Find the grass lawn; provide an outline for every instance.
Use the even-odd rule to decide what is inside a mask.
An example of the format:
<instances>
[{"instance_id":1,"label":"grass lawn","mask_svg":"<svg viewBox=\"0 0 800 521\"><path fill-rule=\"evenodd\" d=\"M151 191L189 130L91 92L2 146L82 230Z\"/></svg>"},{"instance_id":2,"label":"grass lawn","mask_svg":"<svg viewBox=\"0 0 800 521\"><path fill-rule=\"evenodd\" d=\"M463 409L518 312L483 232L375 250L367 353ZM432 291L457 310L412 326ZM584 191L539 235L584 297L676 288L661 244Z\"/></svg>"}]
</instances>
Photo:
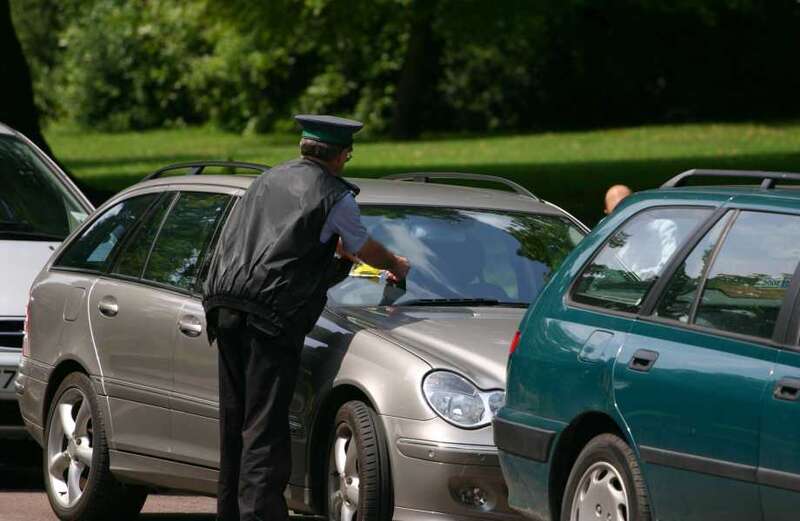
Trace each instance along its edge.
<instances>
[{"instance_id":1,"label":"grass lawn","mask_svg":"<svg viewBox=\"0 0 800 521\"><path fill-rule=\"evenodd\" d=\"M603 193L610 184L624 183L636 190L654 187L678 172L692 168L737 168L800 171L800 122L785 123L745 123L670 125L574 132L444 138L435 138L413 142L357 141L353 159L347 166L347 176L377 177L392 173L414 171L466 171L506 176L526 186L535 193L564 207L589 224L594 223L601 215ZM101 199L137 181L157 168L175 162L199 159L231 159L276 164L296 156L298 137L294 135L243 136L205 128L194 128L110 134L84 131L56 124L44 133L57 157Z\"/></svg>"}]
</instances>

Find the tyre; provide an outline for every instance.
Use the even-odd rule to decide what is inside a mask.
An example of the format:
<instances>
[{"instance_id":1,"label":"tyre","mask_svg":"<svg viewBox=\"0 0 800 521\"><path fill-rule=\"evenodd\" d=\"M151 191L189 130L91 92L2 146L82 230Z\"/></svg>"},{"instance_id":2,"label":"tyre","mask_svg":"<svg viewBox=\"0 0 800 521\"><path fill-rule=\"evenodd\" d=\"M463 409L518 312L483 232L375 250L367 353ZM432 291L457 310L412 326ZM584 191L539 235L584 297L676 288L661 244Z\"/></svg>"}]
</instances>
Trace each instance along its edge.
<instances>
[{"instance_id":1,"label":"tyre","mask_svg":"<svg viewBox=\"0 0 800 521\"><path fill-rule=\"evenodd\" d=\"M339 409L332 427L332 435L329 442L329 454L327 471L328 517L331 521L390 521L393 513L391 476L386 442L376 412L361 401L351 401L346 403Z\"/></svg>"},{"instance_id":2,"label":"tyre","mask_svg":"<svg viewBox=\"0 0 800 521\"><path fill-rule=\"evenodd\" d=\"M640 469L634 453L624 440L613 434L603 434L592 439L580 453L570 472L561 508L561 521L651 521L648 497Z\"/></svg>"},{"instance_id":3,"label":"tyre","mask_svg":"<svg viewBox=\"0 0 800 521\"><path fill-rule=\"evenodd\" d=\"M47 418L45 436L43 466L45 486L49 501L56 515L63 521L90 521L110 519L132 519L138 515L147 497L146 489L121 484L110 474L105 422L90 378L81 373L72 373L65 378L54 395Z\"/></svg>"}]
</instances>

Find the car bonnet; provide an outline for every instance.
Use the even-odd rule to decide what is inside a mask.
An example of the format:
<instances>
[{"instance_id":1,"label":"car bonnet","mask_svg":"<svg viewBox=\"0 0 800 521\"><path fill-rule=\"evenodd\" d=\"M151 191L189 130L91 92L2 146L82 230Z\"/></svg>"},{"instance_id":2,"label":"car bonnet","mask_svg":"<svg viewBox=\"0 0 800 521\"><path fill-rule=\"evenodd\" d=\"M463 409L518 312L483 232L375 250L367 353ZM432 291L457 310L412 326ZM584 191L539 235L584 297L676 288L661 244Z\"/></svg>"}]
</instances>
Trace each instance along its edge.
<instances>
[{"instance_id":1,"label":"car bonnet","mask_svg":"<svg viewBox=\"0 0 800 521\"><path fill-rule=\"evenodd\" d=\"M423 359L435 369L451 370L470 378L480 389L505 389L508 348L526 309L499 307L452 307L442 308L392 307L376 307L372 308L340 308L335 311L370 334L374 334L404 348Z\"/></svg>"}]
</instances>

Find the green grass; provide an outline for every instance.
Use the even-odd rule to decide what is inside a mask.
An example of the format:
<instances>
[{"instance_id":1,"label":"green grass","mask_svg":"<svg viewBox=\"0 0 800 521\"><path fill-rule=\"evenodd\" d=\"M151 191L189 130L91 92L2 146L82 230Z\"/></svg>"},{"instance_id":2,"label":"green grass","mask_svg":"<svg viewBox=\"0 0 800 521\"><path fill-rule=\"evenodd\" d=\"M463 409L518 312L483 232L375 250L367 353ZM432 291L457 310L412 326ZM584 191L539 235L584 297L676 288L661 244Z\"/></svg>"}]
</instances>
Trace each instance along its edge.
<instances>
[{"instance_id":1,"label":"green grass","mask_svg":"<svg viewBox=\"0 0 800 521\"><path fill-rule=\"evenodd\" d=\"M604 190L613 183L626 183L636 190L657 186L672 175L689 168L745 168L800 171L800 122L785 123L745 123L670 125L574 132L469 137L435 138L413 142L357 141L353 159L348 165L345 175L372 177L407 171L466 171L500 175L513 179L545 198L563 206L589 224L599 219ZM232 159L275 164L297 156L298 136L291 135L242 136L206 128L194 128L110 134L83 131L67 126L53 126L45 134L55 154L74 174L102 197L132 184L154 170L169 163L197 159Z\"/></svg>"}]
</instances>

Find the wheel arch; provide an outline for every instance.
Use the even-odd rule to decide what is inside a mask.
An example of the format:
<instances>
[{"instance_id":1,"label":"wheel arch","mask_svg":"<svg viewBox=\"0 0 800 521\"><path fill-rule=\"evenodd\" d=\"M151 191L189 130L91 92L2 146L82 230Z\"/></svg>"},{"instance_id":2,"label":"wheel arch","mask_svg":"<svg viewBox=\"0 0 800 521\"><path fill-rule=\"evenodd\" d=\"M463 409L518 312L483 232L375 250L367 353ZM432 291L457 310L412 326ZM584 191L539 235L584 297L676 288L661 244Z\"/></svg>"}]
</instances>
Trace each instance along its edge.
<instances>
[{"instance_id":1,"label":"wheel arch","mask_svg":"<svg viewBox=\"0 0 800 521\"><path fill-rule=\"evenodd\" d=\"M323 462L327 461L328 438L330 434L330 425L334 420L340 407L350 401L359 400L377 411L372 401L366 392L358 386L348 383L338 385L332 389L323 400L321 404L313 426L308 451L307 466L311 479L313 508L319 513L323 513L327 502L325 497L325 464L315 465L311 462Z\"/></svg>"},{"instance_id":2,"label":"wheel arch","mask_svg":"<svg viewBox=\"0 0 800 521\"><path fill-rule=\"evenodd\" d=\"M47 416L53 399L56 392L63 381L68 375L77 372L90 376L88 370L79 362L72 358L68 358L59 362L55 367L49 376L42 406L41 415L43 428L47 429Z\"/></svg>"},{"instance_id":3,"label":"wheel arch","mask_svg":"<svg viewBox=\"0 0 800 521\"><path fill-rule=\"evenodd\" d=\"M553 519L560 519L563 496L570 472L581 450L595 437L602 434L615 434L630 444L623 427L613 418L605 412L595 411L590 411L582 414L573 420L559 435L551 456L549 483L549 497L550 509Z\"/></svg>"}]
</instances>

